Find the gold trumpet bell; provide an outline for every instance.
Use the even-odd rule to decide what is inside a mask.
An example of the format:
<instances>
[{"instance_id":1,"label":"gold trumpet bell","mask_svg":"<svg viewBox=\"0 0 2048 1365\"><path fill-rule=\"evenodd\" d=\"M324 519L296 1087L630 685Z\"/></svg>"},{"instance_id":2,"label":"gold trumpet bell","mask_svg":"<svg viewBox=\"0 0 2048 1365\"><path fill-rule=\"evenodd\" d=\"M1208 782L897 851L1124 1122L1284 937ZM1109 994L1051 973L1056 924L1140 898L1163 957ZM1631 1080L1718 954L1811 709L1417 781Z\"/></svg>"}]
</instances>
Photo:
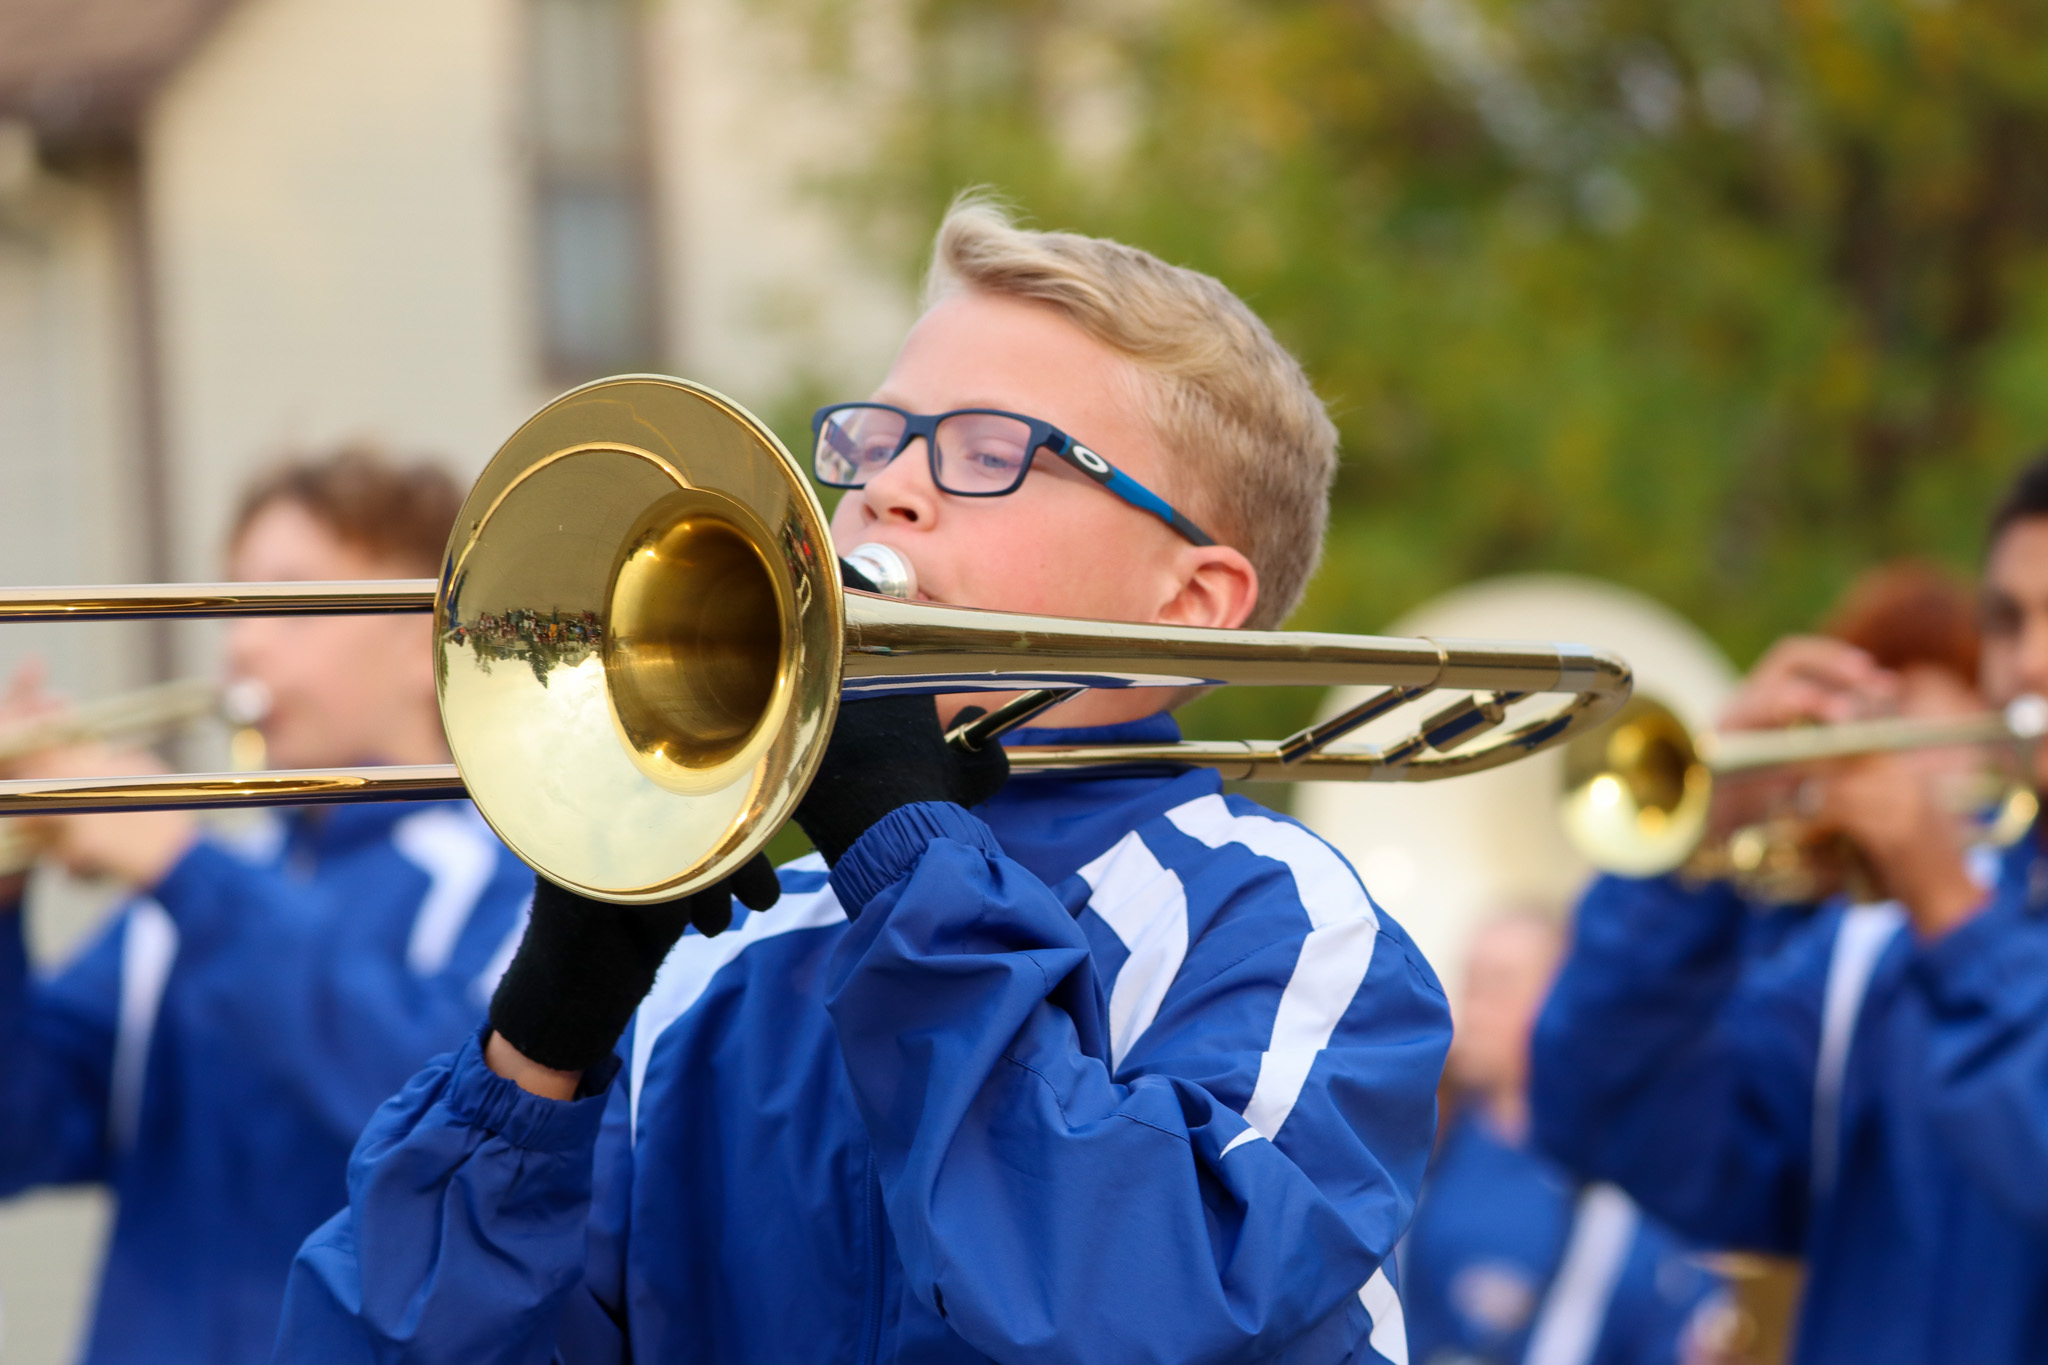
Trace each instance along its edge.
<instances>
[{"instance_id":1,"label":"gold trumpet bell","mask_svg":"<svg viewBox=\"0 0 2048 1365\"><path fill-rule=\"evenodd\" d=\"M823 511L797 463L764 425L724 397L680 379L627 376L575 389L536 414L496 453L464 504L444 565L435 631L436 678L450 750L479 811L513 851L563 886L612 903L642 903L688 894L726 877L768 841L810 781L836 711L843 639L843 601Z\"/></svg>"},{"instance_id":2,"label":"gold trumpet bell","mask_svg":"<svg viewBox=\"0 0 2048 1365\"><path fill-rule=\"evenodd\" d=\"M1567 835L1595 867L1626 876L1653 876L1682 867L1701 840L1706 827L1712 786L1711 772L1697 751L1687 728L1671 710L1646 696L1634 695L1623 705L1610 724L1579 735L1564 746L1565 786L1563 818Z\"/></svg>"}]
</instances>

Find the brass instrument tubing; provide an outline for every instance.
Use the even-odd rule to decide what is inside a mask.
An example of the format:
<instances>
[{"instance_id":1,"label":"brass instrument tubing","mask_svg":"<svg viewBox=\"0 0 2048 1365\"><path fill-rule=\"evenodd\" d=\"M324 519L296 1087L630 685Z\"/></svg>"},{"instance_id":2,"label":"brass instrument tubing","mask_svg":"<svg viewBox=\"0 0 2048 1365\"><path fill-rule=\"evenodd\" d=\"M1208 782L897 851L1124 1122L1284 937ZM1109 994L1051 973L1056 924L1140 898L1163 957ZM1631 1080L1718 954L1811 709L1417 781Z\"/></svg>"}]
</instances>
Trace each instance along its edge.
<instances>
[{"instance_id":1,"label":"brass instrument tubing","mask_svg":"<svg viewBox=\"0 0 2048 1365\"><path fill-rule=\"evenodd\" d=\"M274 771L270 773L192 773L57 780L0 781L0 816L44 815L390 801L459 799L468 796L459 773L452 764Z\"/></svg>"},{"instance_id":2,"label":"brass instrument tubing","mask_svg":"<svg viewBox=\"0 0 2048 1365\"><path fill-rule=\"evenodd\" d=\"M204 680L188 679L158 686L0 728L0 762L8 762L51 748L118 735L132 734L187 723L213 712L218 706L218 688Z\"/></svg>"},{"instance_id":3,"label":"brass instrument tubing","mask_svg":"<svg viewBox=\"0 0 2048 1365\"><path fill-rule=\"evenodd\" d=\"M1279 742L1278 750L1284 762L1295 763L1333 743L1337 740L1423 694L1428 688L1395 686L1386 689L1334 717L1296 732Z\"/></svg>"},{"instance_id":4,"label":"brass instrument tubing","mask_svg":"<svg viewBox=\"0 0 2048 1365\"><path fill-rule=\"evenodd\" d=\"M275 615L343 615L432 612L437 582L432 579L394 579L389 580L108 585L8 589L0 600L0 623L229 617Z\"/></svg>"},{"instance_id":5,"label":"brass instrument tubing","mask_svg":"<svg viewBox=\"0 0 2048 1365\"><path fill-rule=\"evenodd\" d=\"M1391 746L1329 744L1300 757L1298 742L1220 741L1149 745L1012 747L1011 767L1023 772L1116 764L1168 763L1212 767L1231 780L1434 781L1500 766L1601 720L1630 694L1630 672L1620 659L1579 646L1336 635L1302 632L1261 633L1069 620L919 603L909 607L865 592L846 593L844 697L880 692L1036 689L1051 697L1078 686L1275 685L1356 684L1363 675L1389 688L1364 709L1378 713L1435 689L1479 690L1518 695L1569 691L1575 700L1475 751L1426 755L1421 734ZM200 774L0 783L0 816L458 798L466 792L452 765L247 773ZM10 590L0 598L0 622L423 612L434 609L434 579L351 582L184 584ZM1437 723L1500 708L1506 698L1454 705ZM1042 698L1034 695L1002 710L1009 727L1034 713Z\"/></svg>"},{"instance_id":6,"label":"brass instrument tubing","mask_svg":"<svg viewBox=\"0 0 2048 1365\"><path fill-rule=\"evenodd\" d=\"M1084 687L1032 689L964 724L957 724L946 734L947 742L960 750L974 753L1009 731L1023 726L1045 711L1083 693Z\"/></svg>"},{"instance_id":7,"label":"brass instrument tubing","mask_svg":"<svg viewBox=\"0 0 2048 1365\"><path fill-rule=\"evenodd\" d=\"M1701 735L1700 755L1714 774L1724 775L1796 763L1911 749L2013 742L2017 737L2004 712L1948 719L1881 718L1872 720L1761 731L1724 731Z\"/></svg>"},{"instance_id":8,"label":"brass instrument tubing","mask_svg":"<svg viewBox=\"0 0 2048 1365\"><path fill-rule=\"evenodd\" d=\"M267 774L209 773L0 782L0 818L16 816L393 801L462 799L468 794L453 764L284 771ZM1175 743L1084 746L1012 746L1007 752L1013 772L1030 773L1107 766L1164 764L1212 768L1232 781L1395 781L1434 780L1492 767L1494 762L1407 764L1396 752L1369 745L1327 747L1295 761L1285 758L1277 741L1184 741Z\"/></svg>"}]
</instances>

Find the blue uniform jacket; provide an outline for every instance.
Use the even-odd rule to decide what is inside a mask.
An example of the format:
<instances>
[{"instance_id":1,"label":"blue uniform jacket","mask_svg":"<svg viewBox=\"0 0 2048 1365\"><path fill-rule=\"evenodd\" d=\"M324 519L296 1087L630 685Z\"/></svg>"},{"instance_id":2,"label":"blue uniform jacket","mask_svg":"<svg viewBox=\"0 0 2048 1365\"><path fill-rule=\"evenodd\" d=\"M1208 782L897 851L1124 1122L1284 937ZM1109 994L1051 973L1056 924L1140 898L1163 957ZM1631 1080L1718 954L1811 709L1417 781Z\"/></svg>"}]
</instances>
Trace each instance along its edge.
<instances>
[{"instance_id":1,"label":"blue uniform jacket","mask_svg":"<svg viewBox=\"0 0 2048 1365\"><path fill-rule=\"evenodd\" d=\"M1987 911L1936 942L1919 943L1893 907L1827 908L1763 956L1743 951L1747 907L1724 886L1690 890L1675 880L1600 880L1581 905L1575 945L1535 1033L1534 1104L1539 1140L1581 1175L1615 1181L1683 1233L1705 1244L1805 1255L1810 1273L1796 1358L1804 1365L1997 1365L2048 1360L2048 922L2038 905L2035 841L2031 836L2005 855Z\"/></svg>"},{"instance_id":2,"label":"blue uniform jacket","mask_svg":"<svg viewBox=\"0 0 2048 1365\"><path fill-rule=\"evenodd\" d=\"M496 973L509 958L531 894L531 877L465 804L353 806L292 819L260 850L200 842L149 896L127 905L70 965L45 980L31 978L18 913L0 914L0 1191L91 1181L109 1184L117 1204L86 1356L88 1362L247 1362L269 1357L292 1254L344 1197L347 1156L367 1118L421 1063L474 1031Z\"/></svg>"},{"instance_id":3,"label":"blue uniform jacket","mask_svg":"<svg viewBox=\"0 0 2048 1365\"><path fill-rule=\"evenodd\" d=\"M717 937L681 940L622 1046L620 1074L587 1078L588 1098L557 1104L527 1095L483 1066L477 1039L426 1069L368 1127L351 1163L349 1207L310 1239L293 1270L279 1358L307 1362L849 1362L1404 1361L1403 1325L1387 1259L1409 1218L1433 1131L1435 1088L1450 1030L1441 988L1404 933L1372 904L1343 858L1299 825L1221 791L1213 773L1169 771L1020 776L976 815L947 803L903 807L871 828L828 877L814 858L784 868L784 900ZM1108 730L1019 733L1042 739L1169 738L1177 732L1164 717Z\"/></svg>"},{"instance_id":4,"label":"blue uniform jacket","mask_svg":"<svg viewBox=\"0 0 2048 1365\"><path fill-rule=\"evenodd\" d=\"M1517 1365L1538 1355L1582 1365L1675 1365L1697 1310L1717 1293L1717 1281L1689 1258L1685 1246L1660 1225L1642 1218L1611 1186L1584 1188L1529 1144L1506 1141L1479 1115L1462 1115L1451 1127L1434 1162L1400 1260L1412 1365ZM1539 1325L1554 1344L1532 1355L1530 1338Z\"/></svg>"}]
</instances>

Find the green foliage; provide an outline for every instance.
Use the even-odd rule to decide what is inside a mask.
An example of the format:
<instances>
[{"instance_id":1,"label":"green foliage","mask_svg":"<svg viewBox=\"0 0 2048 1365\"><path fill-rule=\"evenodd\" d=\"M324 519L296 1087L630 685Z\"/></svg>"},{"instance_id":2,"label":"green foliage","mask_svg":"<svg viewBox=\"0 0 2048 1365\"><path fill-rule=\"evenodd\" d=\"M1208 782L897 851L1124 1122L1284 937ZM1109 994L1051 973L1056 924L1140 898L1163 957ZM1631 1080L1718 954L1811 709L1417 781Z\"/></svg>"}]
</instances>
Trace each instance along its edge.
<instances>
[{"instance_id":1,"label":"green foliage","mask_svg":"<svg viewBox=\"0 0 2048 1365\"><path fill-rule=\"evenodd\" d=\"M1781 632L1810 624L1861 565L1907 551L1971 564L1987 504L2048 426L2048 7L2027 0L1286 0L907 0L902 40L887 49L903 93L872 158L832 187L883 254L910 276L942 207L963 186L991 185L1040 224L1116 236L1218 276L1247 298L1300 355L1334 410L1346 449L1328 558L1295 624L1364 631L1470 578L1526 568L1583 571L1636 585L1696 620L1740 660ZM872 48L846 36L861 19L836 0L765 0L812 25L820 80L869 80ZM1304 699L1216 697L1202 704L1200 728L1271 729L1301 715Z\"/></svg>"}]
</instances>

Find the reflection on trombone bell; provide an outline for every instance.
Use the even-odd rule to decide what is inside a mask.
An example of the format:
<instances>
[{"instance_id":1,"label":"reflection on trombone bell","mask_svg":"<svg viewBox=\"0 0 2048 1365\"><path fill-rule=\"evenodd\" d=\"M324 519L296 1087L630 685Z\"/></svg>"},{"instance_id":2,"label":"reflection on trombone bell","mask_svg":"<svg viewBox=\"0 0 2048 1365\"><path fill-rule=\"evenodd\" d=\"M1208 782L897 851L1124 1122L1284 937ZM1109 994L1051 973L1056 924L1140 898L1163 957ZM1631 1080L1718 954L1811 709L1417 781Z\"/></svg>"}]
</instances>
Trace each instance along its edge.
<instances>
[{"instance_id":1,"label":"reflection on trombone bell","mask_svg":"<svg viewBox=\"0 0 2048 1365\"><path fill-rule=\"evenodd\" d=\"M1025 692L950 737L975 748L1081 687L1372 684L1380 689L1358 707L1280 742L1009 751L1017 769L1157 761L1214 765L1229 775L1419 781L1485 770L1556 745L1608 716L1630 692L1629 669L1617 656L1583 646L1160 627L981 611L843 590L823 511L804 471L768 429L727 399L687 381L640 377L595 382L558 399L517 431L486 468L463 507L438 580L17 590L0 596L0 621L433 611L439 709L455 765L0 785L0 814L278 804L469 795L506 844L557 884L618 904L666 900L716 883L751 858L786 819L814 773L842 699L885 692ZM1336 746L1359 725L1436 692L1471 693L1426 716L1407 738L1384 746ZM1509 711L1544 696L1555 700L1525 720Z\"/></svg>"},{"instance_id":2,"label":"reflection on trombone bell","mask_svg":"<svg viewBox=\"0 0 2048 1365\"><path fill-rule=\"evenodd\" d=\"M1771 730L1693 733L1667 707L1640 694L1626 704L1610 725L1574 739L1566 748L1562 820L1570 838L1596 868L1621 875L1650 876L1681 870L1698 880L1732 880L1752 899L1777 903L1812 901L1845 884L1859 892L1870 891L1860 852L1816 826L1801 805L1807 788L1795 785L1791 807L1713 838L1709 816L1717 785L1730 778L1769 775L1785 778L1801 765L1882 753L1969 746L1989 750L1989 764L1953 783L1951 803L1959 817L1992 812L1983 836L1993 845L2007 845L2030 828L2039 806L2034 793L2015 773L2018 751L2048 735L2048 699L2021 696L2001 711L1956 718L1888 718Z\"/></svg>"},{"instance_id":3,"label":"reflection on trombone bell","mask_svg":"<svg viewBox=\"0 0 2048 1365\"><path fill-rule=\"evenodd\" d=\"M218 720L230 727L228 742L230 767L236 771L260 770L265 760L265 744L259 725L269 708L269 693L261 682L244 678L224 684L201 678L186 678L134 690L0 728L0 771L33 755L60 748L113 741L146 741L205 720ZM0 825L0 876L10 876L32 866L43 850L31 827L10 822Z\"/></svg>"}]
</instances>

